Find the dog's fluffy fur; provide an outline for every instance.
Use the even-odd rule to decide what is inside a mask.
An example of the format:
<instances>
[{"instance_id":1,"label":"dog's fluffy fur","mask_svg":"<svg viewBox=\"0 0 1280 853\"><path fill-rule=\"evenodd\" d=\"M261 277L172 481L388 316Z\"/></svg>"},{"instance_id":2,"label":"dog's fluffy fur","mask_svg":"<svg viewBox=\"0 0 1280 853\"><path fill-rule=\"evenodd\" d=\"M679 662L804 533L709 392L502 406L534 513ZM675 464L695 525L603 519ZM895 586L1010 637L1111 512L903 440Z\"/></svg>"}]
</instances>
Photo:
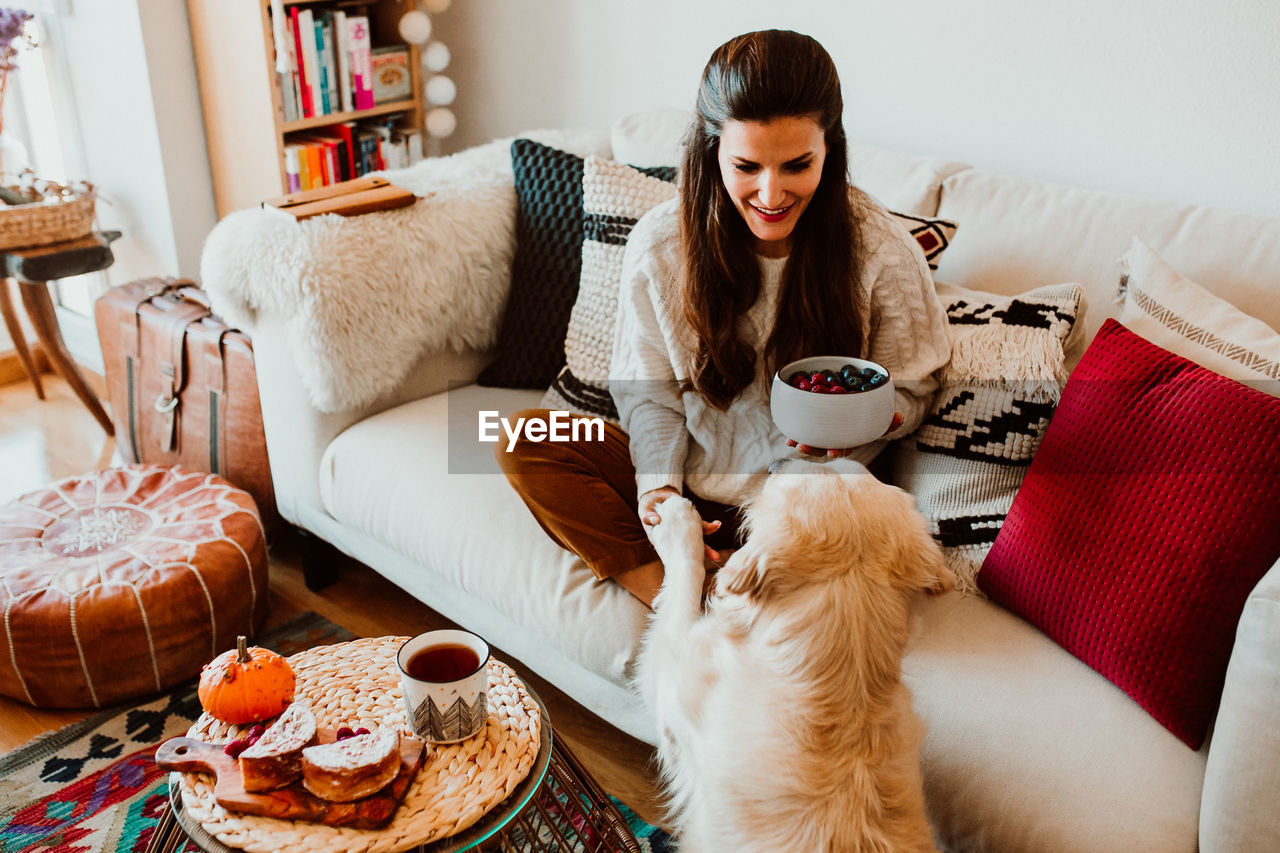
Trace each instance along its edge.
<instances>
[{"instance_id":1,"label":"dog's fluffy fur","mask_svg":"<svg viewBox=\"0 0 1280 853\"><path fill-rule=\"evenodd\" d=\"M671 497L659 506L660 522L650 534L667 573L639 659L637 686L651 706L659 727L659 755L673 823L685 852L760 851L907 853L936 850L925 813L917 753L923 732L901 677L901 661L910 631L910 602L916 590L946 591L955 583L909 494L879 482L856 462L840 460L826 463L792 462L770 477L744 514L749 538L720 571L704 612L700 602L704 579L702 534L697 513L687 499Z\"/></svg>"}]
</instances>

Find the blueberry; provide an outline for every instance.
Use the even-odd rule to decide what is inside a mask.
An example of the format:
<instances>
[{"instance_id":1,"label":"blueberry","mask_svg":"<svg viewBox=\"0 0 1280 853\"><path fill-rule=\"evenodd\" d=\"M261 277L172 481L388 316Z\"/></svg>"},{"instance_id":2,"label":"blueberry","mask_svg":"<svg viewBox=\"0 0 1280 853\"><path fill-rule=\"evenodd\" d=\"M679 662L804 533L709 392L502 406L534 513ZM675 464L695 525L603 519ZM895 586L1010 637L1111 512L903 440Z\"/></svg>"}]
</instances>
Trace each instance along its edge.
<instances>
[{"instance_id":1,"label":"blueberry","mask_svg":"<svg viewBox=\"0 0 1280 853\"><path fill-rule=\"evenodd\" d=\"M861 368L859 372L862 376L866 378L870 378L878 374L878 371L872 367L869 366Z\"/></svg>"},{"instance_id":2,"label":"blueberry","mask_svg":"<svg viewBox=\"0 0 1280 853\"><path fill-rule=\"evenodd\" d=\"M885 374L877 372L874 376L870 377L869 381L869 387L874 388L884 385L887 381L887 377Z\"/></svg>"}]
</instances>

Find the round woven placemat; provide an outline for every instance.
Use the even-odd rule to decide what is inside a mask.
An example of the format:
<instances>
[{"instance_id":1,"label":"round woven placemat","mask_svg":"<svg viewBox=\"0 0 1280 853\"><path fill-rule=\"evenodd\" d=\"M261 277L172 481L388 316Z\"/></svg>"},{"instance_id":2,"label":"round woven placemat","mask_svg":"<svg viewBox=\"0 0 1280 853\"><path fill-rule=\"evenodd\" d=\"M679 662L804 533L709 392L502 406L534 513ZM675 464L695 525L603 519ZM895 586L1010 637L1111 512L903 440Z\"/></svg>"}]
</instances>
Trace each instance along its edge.
<instances>
[{"instance_id":1,"label":"round woven placemat","mask_svg":"<svg viewBox=\"0 0 1280 853\"><path fill-rule=\"evenodd\" d=\"M541 721L538 708L510 666L492 659L488 666L488 718L485 731L459 744L426 746L422 766L389 825L377 830L350 829L229 812L217 804L213 795L215 777L208 774L182 774L181 789L185 808L209 833L228 846L252 853L320 853L388 853L445 838L470 826L501 801L526 777L538 754ZM298 677L295 699L309 702L321 728L391 726L408 733L395 654L405 637L368 638L307 650L287 659ZM224 742L240 735L243 729L220 722L205 713L190 728L188 736L211 742Z\"/></svg>"}]
</instances>

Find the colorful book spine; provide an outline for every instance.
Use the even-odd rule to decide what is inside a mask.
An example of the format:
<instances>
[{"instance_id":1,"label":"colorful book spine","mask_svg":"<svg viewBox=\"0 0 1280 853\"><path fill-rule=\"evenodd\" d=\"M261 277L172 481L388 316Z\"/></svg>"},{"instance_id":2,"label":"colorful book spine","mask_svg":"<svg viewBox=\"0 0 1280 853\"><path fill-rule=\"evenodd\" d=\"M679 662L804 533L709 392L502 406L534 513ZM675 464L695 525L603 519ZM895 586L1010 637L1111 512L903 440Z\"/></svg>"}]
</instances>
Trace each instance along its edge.
<instances>
[{"instance_id":1,"label":"colorful book spine","mask_svg":"<svg viewBox=\"0 0 1280 853\"><path fill-rule=\"evenodd\" d=\"M298 146L294 144L285 145L285 156L287 187L287 192L292 193L300 191L301 187L299 167Z\"/></svg>"},{"instance_id":2,"label":"colorful book spine","mask_svg":"<svg viewBox=\"0 0 1280 853\"><path fill-rule=\"evenodd\" d=\"M285 116L285 122L296 121L302 117L296 84L296 60L294 56L294 36L291 19L285 17L285 34L284 45L287 52L287 62L289 70L279 74L281 93Z\"/></svg>"},{"instance_id":3,"label":"colorful book spine","mask_svg":"<svg viewBox=\"0 0 1280 853\"><path fill-rule=\"evenodd\" d=\"M341 140L343 144L339 151L346 161L344 172L348 180L359 177L361 173L358 169L358 154L355 133L356 126L355 122L345 122L322 127L317 130Z\"/></svg>"},{"instance_id":4,"label":"colorful book spine","mask_svg":"<svg viewBox=\"0 0 1280 853\"><path fill-rule=\"evenodd\" d=\"M315 114L309 84L309 79L306 72L305 51L301 34L306 31L303 18L304 12L309 18L310 12L306 10L301 10L296 6L291 6L290 11L290 20L294 41L294 66L298 71L299 99L303 118L310 118Z\"/></svg>"},{"instance_id":5,"label":"colorful book spine","mask_svg":"<svg viewBox=\"0 0 1280 853\"><path fill-rule=\"evenodd\" d=\"M344 112L350 112L355 110L351 82L351 70L349 32L346 13L337 9L334 13L334 23L333 32L337 39L336 62L336 68L340 97L341 107Z\"/></svg>"},{"instance_id":6,"label":"colorful book spine","mask_svg":"<svg viewBox=\"0 0 1280 853\"><path fill-rule=\"evenodd\" d=\"M372 109L374 105L373 90L371 40L368 19L364 16L348 16L349 34L351 49L353 97L354 106L358 110Z\"/></svg>"},{"instance_id":7,"label":"colorful book spine","mask_svg":"<svg viewBox=\"0 0 1280 853\"><path fill-rule=\"evenodd\" d=\"M302 37L303 66L310 95L312 109L309 116L322 115L324 111L320 85L318 53L315 35L315 21L311 9L304 9L300 14L300 24Z\"/></svg>"},{"instance_id":8,"label":"colorful book spine","mask_svg":"<svg viewBox=\"0 0 1280 853\"><path fill-rule=\"evenodd\" d=\"M333 111L331 102L324 19L325 13L321 12L316 15L314 25L314 33L318 75L317 76L320 92L321 109L317 113L323 116Z\"/></svg>"}]
</instances>

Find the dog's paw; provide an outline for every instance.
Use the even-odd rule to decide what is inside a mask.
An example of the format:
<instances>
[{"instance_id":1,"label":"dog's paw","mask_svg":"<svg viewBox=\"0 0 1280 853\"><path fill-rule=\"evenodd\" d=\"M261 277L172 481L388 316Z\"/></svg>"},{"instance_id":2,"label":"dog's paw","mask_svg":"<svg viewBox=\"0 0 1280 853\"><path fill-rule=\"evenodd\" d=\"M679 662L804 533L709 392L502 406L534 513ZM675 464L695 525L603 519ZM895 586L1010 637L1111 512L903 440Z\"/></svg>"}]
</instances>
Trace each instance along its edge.
<instances>
[{"instance_id":1,"label":"dog's paw","mask_svg":"<svg viewBox=\"0 0 1280 853\"><path fill-rule=\"evenodd\" d=\"M703 535L701 518L689 500L683 497L669 497L655 508L660 518L659 523L648 529L648 535L660 559L667 568L689 561L700 563L703 549Z\"/></svg>"}]
</instances>

